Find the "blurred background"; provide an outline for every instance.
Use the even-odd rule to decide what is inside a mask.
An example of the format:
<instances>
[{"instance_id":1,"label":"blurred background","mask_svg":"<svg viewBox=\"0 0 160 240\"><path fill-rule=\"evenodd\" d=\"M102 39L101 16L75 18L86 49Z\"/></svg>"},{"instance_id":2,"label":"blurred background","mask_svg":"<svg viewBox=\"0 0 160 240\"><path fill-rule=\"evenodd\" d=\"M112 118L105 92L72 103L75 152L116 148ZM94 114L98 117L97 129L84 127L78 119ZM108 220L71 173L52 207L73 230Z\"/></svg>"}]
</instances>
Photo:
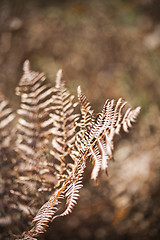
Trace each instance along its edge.
<instances>
[{"instance_id":1,"label":"blurred background","mask_svg":"<svg viewBox=\"0 0 160 240\"><path fill-rule=\"evenodd\" d=\"M10 101L14 111L18 105L18 99L15 95L15 89L22 74L22 66L26 58L30 60L32 69L45 72L49 82L54 83L56 73L59 68L63 69L66 83L71 93L76 95L77 86L81 85L83 91L88 98L96 112L100 111L107 98L117 98L121 97L128 101L131 106L142 106L142 110L137 122L129 134L122 134L116 140L114 157L115 161L110 162L108 176L102 174L97 185L90 179L90 165L85 174L84 187L81 191L79 202L72 214L50 224L50 228L42 240L80 239L141 240L160 240L160 114L160 0L57 0L0 0L0 88Z\"/></svg>"}]
</instances>

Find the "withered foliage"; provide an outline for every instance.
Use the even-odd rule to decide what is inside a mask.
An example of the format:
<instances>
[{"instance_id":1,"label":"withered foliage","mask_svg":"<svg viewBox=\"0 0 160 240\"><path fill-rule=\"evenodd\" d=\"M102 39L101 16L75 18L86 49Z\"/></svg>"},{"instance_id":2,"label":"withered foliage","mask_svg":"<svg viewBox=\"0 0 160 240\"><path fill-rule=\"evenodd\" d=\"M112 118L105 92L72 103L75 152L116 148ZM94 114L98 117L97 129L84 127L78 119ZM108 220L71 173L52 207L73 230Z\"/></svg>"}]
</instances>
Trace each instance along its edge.
<instances>
[{"instance_id":1,"label":"withered foliage","mask_svg":"<svg viewBox=\"0 0 160 240\"><path fill-rule=\"evenodd\" d=\"M73 102L74 96L70 94L65 85L63 78L62 70L58 70L55 87L52 87L45 83L46 79L44 73L37 73L30 70L29 61L25 61L23 69L24 73L16 90L16 94L20 97L20 105L17 114L13 113L6 100L1 95L0 104L0 127L1 133L0 137L1 165L1 180L3 195L2 208L4 209L0 220L1 225L9 225L16 219L9 212L16 212L17 222L21 220L25 219L24 225L26 225L26 219L30 219L34 216L32 222L32 226L30 230L25 232L16 239L35 239L40 234L44 233L48 224L56 218L70 214L77 203L79 196L79 192L82 187L83 174L86 167L86 162L91 159L93 166L91 178L96 181L101 170L107 171L109 160L113 157L114 143L114 136L120 132L121 128L126 132L131 128L137 117L140 111L140 107L124 110L127 103L121 98L117 100L107 100L101 112L97 114L94 113L89 102L86 97L82 92L80 87L78 87L78 98L80 105L80 114L75 113L75 109L78 104ZM11 165L11 170L9 174L4 174L6 162ZM15 127L13 127L13 122L16 115L17 122ZM9 206L7 213L5 206ZM27 221L30 227L30 220Z\"/></svg>"}]
</instances>

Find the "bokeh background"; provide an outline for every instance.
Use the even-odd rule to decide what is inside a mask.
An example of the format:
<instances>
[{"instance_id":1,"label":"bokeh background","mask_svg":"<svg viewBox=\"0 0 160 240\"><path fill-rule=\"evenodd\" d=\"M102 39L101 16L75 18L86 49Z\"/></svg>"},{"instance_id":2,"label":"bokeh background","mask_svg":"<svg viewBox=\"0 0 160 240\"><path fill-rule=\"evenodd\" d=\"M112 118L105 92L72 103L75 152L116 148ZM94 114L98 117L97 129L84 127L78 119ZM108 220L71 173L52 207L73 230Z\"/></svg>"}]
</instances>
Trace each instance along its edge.
<instances>
[{"instance_id":1,"label":"bokeh background","mask_svg":"<svg viewBox=\"0 0 160 240\"><path fill-rule=\"evenodd\" d=\"M76 94L76 88L80 84L96 112L100 111L106 98L117 98L122 97L128 101L131 106L143 106L138 122L129 134L122 134L116 140L114 157L115 161L110 161L108 175L102 174L97 184L90 180L90 164L85 174L84 187L81 191L79 202L72 214L64 218L55 220L50 226L49 230L42 239L49 240L81 239L138 240L160 240L160 114L160 0L154 0L49 0L0 0L0 88L10 101L14 111L18 105L18 99L15 95L15 89L22 74L22 66L26 58L30 60L32 69L45 72L49 81L54 84L56 73L59 68L63 69L66 83L71 93Z\"/></svg>"}]
</instances>

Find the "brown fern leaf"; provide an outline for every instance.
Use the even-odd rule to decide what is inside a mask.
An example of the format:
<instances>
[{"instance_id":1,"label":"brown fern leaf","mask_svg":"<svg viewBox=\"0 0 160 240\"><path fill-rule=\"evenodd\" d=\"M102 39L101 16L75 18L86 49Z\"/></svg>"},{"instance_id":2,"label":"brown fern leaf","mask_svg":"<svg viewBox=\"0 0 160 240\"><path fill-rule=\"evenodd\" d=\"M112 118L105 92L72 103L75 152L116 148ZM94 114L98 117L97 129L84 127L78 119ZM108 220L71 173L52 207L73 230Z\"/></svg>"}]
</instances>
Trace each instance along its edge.
<instances>
[{"instance_id":1,"label":"brown fern leaf","mask_svg":"<svg viewBox=\"0 0 160 240\"><path fill-rule=\"evenodd\" d=\"M10 193L10 189L12 185L12 168L13 166L12 161L14 161L14 136L15 134L13 126L15 115L10 107L8 102L5 98L1 92L0 93L0 204L1 208L0 213L0 219L1 237L5 239L6 231L6 227L11 225L13 221L12 218L15 213L15 211L13 214L12 203L12 199L9 198Z\"/></svg>"},{"instance_id":2,"label":"brown fern leaf","mask_svg":"<svg viewBox=\"0 0 160 240\"><path fill-rule=\"evenodd\" d=\"M122 114L122 110L126 104L121 98L117 101L113 100L105 102L102 112L95 116L87 99L81 91L80 87L78 87L78 97L81 104L81 119L79 123L77 123L79 130L75 136L75 141L71 145L68 145L68 137L66 137L65 143L61 138L66 130L63 125L66 119L66 115L61 122L61 117L66 113L64 109L66 105L68 110L71 106L71 117L72 119L73 105L67 101L64 105L65 100L63 100L69 96L64 89L65 97L63 97L63 94L59 92L62 87L63 82L61 82L61 71L57 75L56 90L59 94L55 99L55 104L52 108L55 112L52 116L54 123L54 127L52 133L55 134L55 142L53 141L55 150L54 154L59 157L59 161L63 163L63 158L64 160L66 145L69 150L70 148L69 155L73 161L71 168L67 175L62 180L60 185L58 185L56 190L49 200L42 206L33 220L33 226L31 230L27 232L25 232L22 239L33 239L45 231L50 221L52 221L58 217L64 216L72 212L73 209L77 202L79 195L79 190L81 189L82 185L83 174L86 166L86 162L88 158L92 158L94 166L91 178L96 180L101 169L106 170L108 165L108 161L112 158L113 152L113 141L114 135L120 132L121 127L123 127L124 131L128 131L128 129L136 119L140 111L140 107L132 110L132 109L127 110L125 114ZM63 168L67 171L68 165ZM56 112L56 106L58 110Z\"/></svg>"},{"instance_id":3,"label":"brown fern leaf","mask_svg":"<svg viewBox=\"0 0 160 240\"><path fill-rule=\"evenodd\" d=\"M59 70L57 74L56 82L54 90L54 94L52 97L52 101L53 99L52 105L50 109L53 113L50 114L51 117L53 121L53 127L51 131L51 132L53 136L51 153L58 162L57 165L55 162L54 167L56 168L57 172L57 177L59 181L58 185L59 183L60 185L61 180L67 177L68 173L67 175L66 168L68 172L71 167L71 163L66 163L70 160L68 159L70 151L70 150L74 141L75 135L75 130L76 128L75 121L78 115L74 113L75 108L77 105L77 103L73 103L74 96L70 94L70 93L65 86L65 85L62 74L62 70Z\"/></svg>"},{"instance_id":4,"label":"brown fern leaf","mask_svg":"<svg viewBox=\"0 0 160 240\"><path fill-rule=\"evenodd\" d=\"M132 126L132 122L133 124L136 120L141 108L139 107L137 107L137 108L133 110L130 108L127 110L124 116L122 121L123 129L125 132L128 132L128 128L131 128Z\"/></svg>"},{"instance_id":5,"label":"brown fern leaf","mask_svg":"<svg viewBox=\"0 0 160 240\"><path fill-rule=\"evenodd\" d=\"M37 73L30 70L29 61L25 61L23 69L24 73L20 81L19 86L16 92L21 98L21 104L20 109L16 112L20 115L19 120L18 128L19 132L18 137L18 148L23 152L25 152L25 154L32 155L36 154L36 148L41 149L43 145L47 144L48 140L48 131L52 126L53 122L48 113L45 109L49 107L52 102L53 89L48 86L44 84L45 79L45 75L42 73Z\"/></svg>"},{"instance_id":6,"label":"brown fern leaf","mask_svg":"<svg viewBox=\"0 0 160 240\"><path fill-rule=\"evenodd\" d=\"M79 143L74 145L78 146L78 151L81 149L83 155L87 160L87 157L91 157L93 161L94 166L91 177L92 179L96 180L100 169L105 170L107 169L109 159L111 159L113 154L113 139L115 134L119 134L122 125L124 131L128 132L128 127L132 127L132 123L135 122L138 115L140 111L140 107L133 109L132 111L130 107L123 116L122 111L127 102L124 101L120 98L117 102L114 100L110 100L112 101L107 100L104 105L102 112L95 116L90 114L90 109L86 109L86 99L84 102L80 99L84 99L84 94L82 94L81 90L82 89L78 88L78 96L80 100L82 106L82 112L84 108L88 113L89 119L86 121L91 123L88 128L88 124L86 130L82 128L77 137L76 140ZM84 121L82 118L82 126ZM87 115L87 112L84 114ZM83 118L83 113L82 116Z\"/></svg>"},{"instance_id":7,"label":"brown fern leaf","mask_svg":"<svg viewBox=\"0 0 160 240\"><path fill-rule=\"evenodd\" d=\"M84 170L86 166L84 159L85 158L79 158L81 159L76 159L74 162L74 166L68 177L63 182L62 186L58 188L55 192L50 198L40 209L37 213L32 222L33 224L33 228L29 231L24 233L22 238L21 239L25 240L30 239L34 239L34 237L36 237L40 234L45 232L49 222L53 221L56 218L60 217L65 216L71 213L74 207L77 203L77 202L79 195L79 190L83 187L82 182ZM63 207L63 210L60 214L59 212Z\"/></svg>"},{"instance_id":8,"label":"brown fern leaf","mask_svg":"<svg viewBox=\"0 0 160 240\"><path fill-rule=\"evenodd\" d=\"M18 175L16 182L19 184L11 191L18 199L18 201L20 197L21 204L19 204L20 210L22 206L26 213L30 214L31 209L27 210L29 206L33 206L32 211L34 212L38 211L36 205L40 207L43 202L49 197L42 192L49 192L53 189L56 182L56 178L55 176L52 162L49 162L50 157L48 153L49 143L49 139L50 131L53 126L53 121L49 115L51 113L45 110L49 107L52 102L53 89L49 86L45 84L45 77L43 73L38 73L30 70L29 60L25 61L23 69L24 73L20 81L19 86L16 90L17 95L21 96L21 101L20 108L17 112L19 117L17 127L17 142L16 140L18 158L17 163L14 169L16 177ZM39 200L37 201L36 196Z\"/></svg>"},{"instance_id":9,"label":"brown fern leaf","mask_svg":"<svg viewBox=\"0 0 160 240\"><path fill-rule=\"evenodd\" d=\"M11 160L10 156L13 151L14 147L13 145L14 137L15 132L13 126L13 122L15 118L15 115L10 107L8 102L4 97L2 93L0 93L0 174L4 175L5 177L5 172L3 168L7 166L7 162L9 165L11 162Z\"/></svg>"},{"instance_id":10,"label":"brown fern leaf","mask_svg":"<svg viewBox=\"0 0 160 240\"><path fill-rule=\"evenodd\" d=\"M15 117L15 115L12 110L9 106L9 104L7 100L6 101L4 97L1 92L0 97L0 148L5 147L9 147L9 145L11 138L12 135L11 134L9 124L10 126Z\"/></svg>"},{"instance_id":11,"label":"brown fern leaf","mask_svg":"<svg viewBox=\"0 0 160 240\"><path fill-rule=\"evenodd\" d=\"M33 224L33 228L29 231L24 233L22 238L21 239L25 240L30 239L34 239L34 237L36 237L40 234L45 232L49 222L53 221L56 218L60 217L65 216L71 213L76 204L79 197L79 190L83 187L82 182L84 170L86 166L84 159L84 158L77 159L77 157L74 161L74 166L68 177L63 182L62 186L55 191L55 192L50 198L40 209L37 213L32 222ZM63 207L63 210L60 214L59 212Z\"/></svg>"},{"instance_id":12,"label":"brown fern leaf","mask_svg":"<svg viewBox=\"0 0 160 240\"><path fill-rule=\"evenodd\" d=\"M55 218L65 216L72 212L73 208L77 204L77 200L79 196L79 191L83 185L82 186L83 171L84 173L85 164L83 164L81 160L78 165L74 168L72 173L65 182L63 182L62 186L58 189L55 192L51 197L40 209L37 214L34 218L32 222L33 224L33 228L29 231L24 233L22 238L21 239L25 240L30 239L34 239L34 237L36 237L40 234L45 232L47 226L48 226L49 222L54 220ZM65 208L63 212L59 214L59 213L56 212L61 208L63 201L65 201Z\"/></svg>"}]
</instances>

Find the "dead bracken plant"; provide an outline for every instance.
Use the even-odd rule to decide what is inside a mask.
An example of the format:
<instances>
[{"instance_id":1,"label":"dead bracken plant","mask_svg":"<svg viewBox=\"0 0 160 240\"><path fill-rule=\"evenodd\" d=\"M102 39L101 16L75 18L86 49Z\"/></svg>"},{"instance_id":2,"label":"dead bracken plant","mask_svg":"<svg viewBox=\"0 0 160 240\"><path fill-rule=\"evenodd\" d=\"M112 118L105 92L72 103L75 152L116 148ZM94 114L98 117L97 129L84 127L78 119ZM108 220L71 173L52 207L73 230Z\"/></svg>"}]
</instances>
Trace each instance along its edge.
<instances>
[{"instance_id":1,"label":"dead bracken plant","mask_svg":"<svg viewBox=\"0 0 160 240\"><path fill-rule=\"evenodd\" d=\"M14 209L21 217L33 215L32 226L30 230L17 237L17 239L32 240L45 232L48 224L56 218L70 214L77 203L79 196L79 192L82 187L83 174L86 167L86 162L91 159L93 166L91 178L96 181L101 170L107 171L109 160L113 157L114 141L114 136L120 132L121 128L126 132L131 128L137 117L140 111L140 106L134 109L129 108L124 112L124 108L127 103L121 97L118 101L112 100L107 100L101 112L95 115L86 97L78 86L78 98L80 105L80 114L75 113L75 109L78 104L73 102L74 96L70 94L65 85L62 74L62 70L58 70L55 87L50 86L45 83L46 79L44 74L35 72L30 70L29 60L26 60L23 67L24 73L16 90L16 94L20 96L21 102L16 114L12 113L7 101L1 98L0 101L0 127L1 131L0 144L2 158L1 165L6 161L5 153L12 151L14 156L12 160L7 156L8 160L12 167L12 175L7 177L12 179L9 190L3 196L11 196L10 204L10 208ZM15 117L18 120L14 129L14 134L10 133L10 129L8 125L11 125ZM10 180L2 177L4 184Z\"/></svg>"}]
</instances>

